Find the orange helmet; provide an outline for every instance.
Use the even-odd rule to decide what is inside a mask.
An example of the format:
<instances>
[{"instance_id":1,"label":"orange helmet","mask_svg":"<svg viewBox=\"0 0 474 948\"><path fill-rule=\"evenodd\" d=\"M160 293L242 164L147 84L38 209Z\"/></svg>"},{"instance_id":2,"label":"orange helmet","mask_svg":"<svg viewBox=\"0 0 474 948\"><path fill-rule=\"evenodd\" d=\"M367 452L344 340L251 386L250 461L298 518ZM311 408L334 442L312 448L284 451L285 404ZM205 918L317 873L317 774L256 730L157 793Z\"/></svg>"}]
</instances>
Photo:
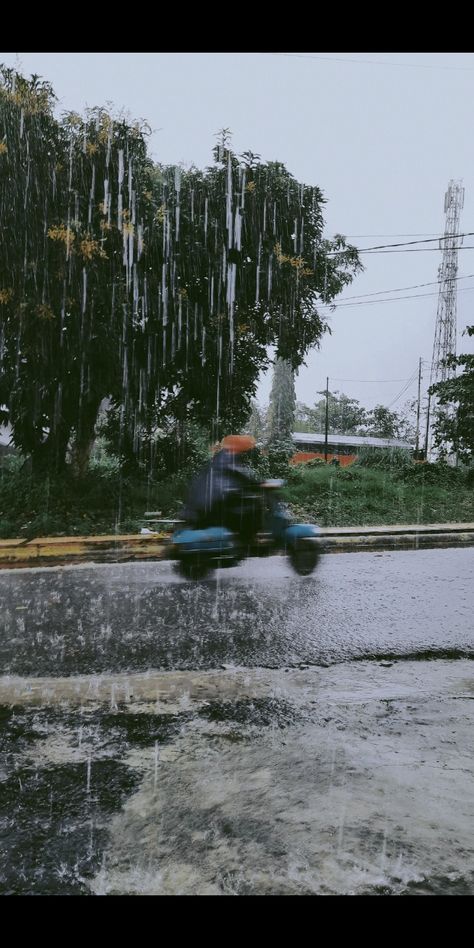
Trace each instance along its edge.
<instances>
[{"instance_id":1,"label":"orange helmet","mask_svg":"<svg viewBox=\"0 0 474 948\"><path fill-rule=\"evenodd\" d=\"M239 453L246 452L255 447L256 441L254 437L246 435L229 435L224 437L221 443L221 448L229 451L233 453Z\"/></svg>"}]
</instances>

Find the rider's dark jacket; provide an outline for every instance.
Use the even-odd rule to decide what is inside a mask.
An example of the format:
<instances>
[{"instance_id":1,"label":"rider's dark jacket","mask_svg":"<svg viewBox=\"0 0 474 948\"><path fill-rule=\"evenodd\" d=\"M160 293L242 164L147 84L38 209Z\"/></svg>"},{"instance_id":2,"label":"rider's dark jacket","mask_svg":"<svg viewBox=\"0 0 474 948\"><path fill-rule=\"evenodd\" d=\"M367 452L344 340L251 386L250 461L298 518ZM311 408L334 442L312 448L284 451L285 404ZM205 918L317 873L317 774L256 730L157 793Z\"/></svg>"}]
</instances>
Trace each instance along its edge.
<instances>
[{"instance_id":1,"label":"rider's dark jacket","mask_svg":"<svg viewBox=\"0 0 474 948\"><path fill-rule=\"evenodd\" d=\"M246 504L246 495L259 488L258 482L250 471L239 462L239 455L224 449L219 451L191 483L183 515L186 521L196 527L211 525L222 525L234 528L237 520L241 521L251 509L251 505Z\"/></svg>"}]
</instances>

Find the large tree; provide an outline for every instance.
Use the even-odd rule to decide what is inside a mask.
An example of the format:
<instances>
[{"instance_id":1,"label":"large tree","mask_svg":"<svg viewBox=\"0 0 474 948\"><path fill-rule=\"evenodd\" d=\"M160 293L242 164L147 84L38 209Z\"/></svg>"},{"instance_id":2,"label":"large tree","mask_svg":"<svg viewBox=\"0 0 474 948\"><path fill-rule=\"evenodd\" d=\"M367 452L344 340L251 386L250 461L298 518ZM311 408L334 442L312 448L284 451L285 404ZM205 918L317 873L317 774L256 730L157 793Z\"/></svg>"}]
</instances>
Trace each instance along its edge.
<instances>
[{"instance_id":1,"label":"large tree","mask_svg":"<svg viewBox=\"0 0 474 948\"><path fill-rule=\"evenodd\" d=\"M294 430L296 399L294 377L294 371L288 361L281 359L276 359L274 367L272 386L270 396L268 415L268 431L267 436L269 444L274 444L278 442L285 442L292 443L292 434Z\"/></svg>"},{"instance_id":2,"label":"large tree","mask_svg":"<svg viewBox=\"0 0 474 948\"><path fill-rule=\"evenodd\" d=\"M100 403L106 396L117 413L119 438L123 453L137 454L159 425L174 419L179 432L191 419L215 436L240 427L248 415L260 371L269 364L268 346L296 369L312 346L319 345L327 325L317 303L329 304L361 268L356 249L337 236L331 241L323 239L322 192L297 182L280 162L263 162L249 152L239 156L232 151L225 131L214 151L214 165L204 170L155 165L147 158L146 129L98 109L54 119L54 93L49 85L5 69L0 71L0 321L0 402L6 405L16 444L41 468L62 468L70 445L78 470L85 469Z\"/></svg>"},{"instance_id":3,"label":"large tree","mask_svg":"<svg viewBox=\"0 0 474 948\"><path fill-rule=\"evenodd\" d=\"M454 369L462 367L463 371L458 375L430 387L430 393L436 396L437 403L442 409L436 413L436 420L434 426L434 443L444 453L454 450L462 461L471 462L474 455L474 354L463 353L457 356L453 354L449 355L446 360L446 365ZM464 334L474 337L474 325L466 327Z\"/></svg>"},{"instance_id":4,"label":"large tree","mask_svg":"<svg viewBox=\"0 0 474 948\"><path fill-rule=\"evenodd\" d=\"M141 131L121 121L114 122L102 109L88 112L85 119L70 113L60 123L53 118L54 95L50 86L34 77L27 81L11 70L3 70L0 88L0 133L4 146L0 159L0 211L3 225L0 240L0 287L2 343L0 398L7 406L15 443L25 453L31 453L35 469L59 469L64 466L67 446L72 441L78 469L85 466L100 402L106 395L124 393L133 341L136 310L134 262L140 257L140 230L136 223L137 199L146 167L145 143Z\"/></svg>"}]
</instances>

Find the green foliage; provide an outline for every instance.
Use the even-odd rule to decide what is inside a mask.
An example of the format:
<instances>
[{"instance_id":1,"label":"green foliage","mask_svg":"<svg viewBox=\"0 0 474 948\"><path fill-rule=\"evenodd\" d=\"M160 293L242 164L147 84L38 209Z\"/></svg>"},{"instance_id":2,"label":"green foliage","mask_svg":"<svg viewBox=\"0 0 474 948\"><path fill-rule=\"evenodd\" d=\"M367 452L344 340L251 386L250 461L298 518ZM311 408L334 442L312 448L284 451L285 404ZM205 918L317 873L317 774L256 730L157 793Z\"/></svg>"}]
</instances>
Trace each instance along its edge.
<instances>
[{"instance_id":1,"label":"green foliage","mask_svg":"<svg viewBox=\"0 0 474 948\"><path fill-rule=\"evenodd\" d=\"M372 410L367 412L364 424L364 434L381 438L398 438L400 435L400 421L397 413L391 411L383 405L378 405Z\"/></svg>"},{"instance_id":2,"label":"green foliage","mask_svg":"<svg viewBox=\"0 0 474 948\"><path fill-rule=\"evenodd\" d=\"M268 445L266 449L266 454L270 477L281 477L290 480L299 474L295 466L289 464L289 459L294 455L294 444L291 440L282 438L281 440L275 440Z\"/></svg>"},{"instance_id":3,"label":"green foliage","mask_svg":"<svg viewBox=\"0 0 474 948\"><path fill-rule=\"evenodd\" d=\"M120 416L121 462L138 464L152 442L156 428L173 418L179 427L193 421L208 432L211 441L245 423L261 369L268 365L267 346L296 368L312 346L317 345L328 325L315 306L315 296L328 305L362 267L356 251L340 234L331 241L323 239L322 191L299 183L280 162L264 162L250 151L239 157L230 148L228 130L224 130L214 152L215 164L205 170L153 165L147 154L147 128L97 108L55 119L52 110L54 94L49 86L0 68L0 335L1 341L0 404L6 404L16 446L33 457L35 470L62 471L69 453L78 475L86 470L101 400L109 397Z\"/></svg>"},{"instance_id":4,"label":"green foliage","mask_svg":"<svg viewBox=\"0 0 474 948\"><path fill-rule=\"evenodd\" d=\"M293 447L286 442L274 443L274 444L263 450L256 448L248 454L248 462L249 466L259 480L264 480L270 478L282 478L288 483L295 483L300 481L303 475L298 466L289 464L289 459L294 452Z\"/></svg>"},{"instance_id":5,"label":"green foliage","mask_svg":"<svg viewBox=\"0 0 474 948\"><path fill-rule=\"evenodd\" d=\"M29 539L39 536L54 535L81 535L138 532L143 525L145 509L159 509L165 517L177 516L185 497L190 474L172 475L161 482L146 478L128 478L104 464L96 462L93 469L83 478L78 479L67 471L61 475L41 476L10 469L0 468L0 538L19 537Z\"/></svg>"},{"instance_id":6,"label":"green foliage","mask_svg":"<svg viewBox=\"0 0 474 948\"><path fill-rule=\"evenodd\" d=\"M314 458L304 462L304 469L309 469L318 468L322 466L326 467L326 461L321 458Z\"/></svg>"},{"instance_id":7,"label":"green foliage","mask_svg":"<svg viewBox=\"0 0 474 948\"><path fill-rule=\"evenodd\" d=\"M357 400L337 391L328 393L328 434L357 434L361 425L365 424L366 416L366 411ZM317 393L324 396L310 408L299 402L297 410L297 417L295 431L324 432L326 423L326 392L324 390Z\"/></svg>"},{"instance_id":8,"label":"green foliage","mask_svg":"<svg viewBox=\"0 0 474 948\"><path fill-rule=\"evenodd\" d=\"M210 459L210 448L209 437L205 430L198 425L189 421L183 425L179 425L174 422L170 424L166 430L161 432L155 443L155 454L160 460L162 476L167 476L177 473L183 473L190 476L198 472Z\"/></svg>"},{"instance_id":9,"label":"green foliage","mask_svg":"<svg viewBox=\"0 0 474 948\"><path fill-rule=\"evenodd\" d=\"M299 465L303 472L303 479L298 484L288 484L285 490L285 496L296 519L307 520L326 526L357 526L381 524L437 523L448 522L471 522L474 518L474 493L468 482L468 472L461 473L452 468L447 469L453 473L444 475L441 471L435 474L429 474L426 481L419 474L408 475L408 471L418 471L427 465L414 465L410 468L394 468L380 469L363 467L355 463L347 468L332 469L329 465L312 469L305 465Z\"/></svg>"},{"instance_id":10,"label":"green foliage","mask_svg":"<svg viewBox=\"0 0 474 948\"><path fill-rule=\"evenodd\" d=\"M0 457L0 478L3 472L19 473L25 466L25 459L17 452L10 452Z\"/></svg>"},{"instance_id":11,"label":"green foliage","mask_svg":"<svg viewBox=\"0 0 474 948\"><path fill-rule=\"evenodd\" d=\"M410 467L379 469L354 464L346 468L333 468L329 465L289 465L283 455L275 458L254 450L251 466L259 478L283 477L287 483L283 493L296 518L331 526L404 523L468 522L474 520L473 470L457 469L441 464L417 464ZM0 468L0 537L8 539L13 537L32 538L37 536L106 534L136 532L144 525L144 510L160 510L164 517L179 517L192 472L187 470L168 475L159 480L141 476L125 477L108 463L108 459L95 458L93 470L84 478L76 479L68 472L60 476L39 477L17 468L10 457Z\"/></svg>"},{"instance_id":12,"label":"green foliage","mask_svg":"<svg viewBox=\"0 0 474 948\"><path fill-rule=\"evenodd\" d=\"M109 444L105 435L100 435L96 439L93 446L89 466L89 471L103 477L106 476L119 475L121 467L120 458L116 455L108 452Z\"/></svg>"},{"instance_id":13,"label":"green foliage","mask_svg":"<svg viewBox=\"0 0 474 948\"><path fill-rule=\"evenodd\" d=\"M280 445L284 442L291 443L293 452L294 448L291 438L294 427L296 399L294 377L294 372L290 363L282 359L277 359L274 366L273 377L268 413L268 429L267 436L269 445Z\"/></svg>"},{"instance_id":14,"label":"green foliage","mask_svg":"<svg viewBox=\"0 0 474 948\"><path fill-rule=\"evenodd\" d=\"M415 441L416 433L414 418L416 418L416 402L407 402L400 412L392 412L382 404L369 411L360 405L359 401L336 391L328 394L328 434L365 435L386 438L398 438L411 441ZM324 396L311 407L297 401L295 416L295 431L304 432L324 432L326 421L326 392L322 391L317 394Z\"/></svg>"},{"instance_id":15,"label":"green foliage","mask_svg":"<svg viewBox=\"0 0 474 948\"><path fill-rule=\"evenodd\" d=\"M434 444L443 451L453 449L462 461L469 462L474 458L474 354L462 354L458 356L450 354L445 361L446 366L452 369L463 367L462 373L447 380L431 387L430 392L435 395L440 406L446 406L447 410L438 412L434 426ZM466 326L465 335L474 336L474 325Z\"/></svg>"},{"instance_id":16,"label":"green foliage","mask_svg":"<svg viewBox=\"0 0 474 948\"><path fill-rule=\"evenodd\" d=\"M255 438L256 442L261 445L267 440L267 420L268 412L265 408L261 408L254 399L251 403L251 412L245 424L242 429L241 433L250 435Z\"/></svg>"},{"instance_id":17,"label":"green foliage","mask_svg":"<svg viewBox=\"0 0 474 948\"><path fill-rule=\"evenodd\" d=\"M410 465L403 468L400 472L400 478L409 484L421 484L445 486L447 487L451 486L455 487L469 484L468 472L463 469L454 467L442 462L434 463L422 463Z\"/></svg>"},{"instance_id":18,"label":"green foliage","mask_svg":"<svg viewBox=\"0 0 474 948\"><path fill-rule=\"evenodd\" d=\"M99 441L104 445L105 451L104 463L110 463L110 457L116 458L120 469L135 476L147 476L159 479L181 471L193 473L209 460L210 447L209 436L205 429L189 420L181 422L172 417L163 418L159 427L155 423L148 426L138 425L134 428L127 425L127 419L120 408L113 406L102 415L99 427L100 436Z\"/></svg>"},{"instance_id":19,"label":"green foliage","mask_svg":"<svg viewBox=\"0 0 474 948\"><path fill-rule=\"evenodd\" d=\"M416 428L417 420L417 399L408 399L396 414L396 422L393 424L396 431L396 437L415 445L417 432Z\"/></svg>"},{"instance_id":20,"label":"green foliage","mask_svg":"<svg viewBox=\"0 0 474 948\"><path fill-rule=\"evenodd\" d=\"M311 409L302 402L296 401L295 409L294 432L303 432L308 433L314 430L310 418Z\"/></svg>"},{"instance_id":21,"label":"green foliage","mask_svg":"<svg viewBox=\"0 0 474 948\"><path fill-rule=\"evenodd\" d=\"M363 467L368 467L386 470L400 469L404 469L408 467L412 464L411 455L408 450L397 448L377 448L369 446L359 449L357 460L355 463Z\"/></svg>"}]
</instances>

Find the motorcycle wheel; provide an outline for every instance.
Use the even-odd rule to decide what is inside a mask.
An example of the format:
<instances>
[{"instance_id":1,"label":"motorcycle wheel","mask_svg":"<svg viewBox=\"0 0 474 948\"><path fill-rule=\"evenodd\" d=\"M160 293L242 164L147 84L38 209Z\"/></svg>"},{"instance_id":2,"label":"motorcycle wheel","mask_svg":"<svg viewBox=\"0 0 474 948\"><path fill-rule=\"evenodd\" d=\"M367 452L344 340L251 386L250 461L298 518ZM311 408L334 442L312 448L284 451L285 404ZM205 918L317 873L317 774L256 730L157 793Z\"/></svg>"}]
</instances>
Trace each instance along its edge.
<instances>
[{"instance_id":1,"label":"motorcycle wheel","mask_svg":"<svg viewBox=\"0 0 474 948\"><path fill-rule=\"evenodd\" d=\"M313 544L306 546L300 546L289 551L289 557L290 563L293 569L298 575L307 576L313 572L319 560L319 551Z\"/></svg>"},{"instance_id":2,"label":"motorcycle wheel","mask_svg":"<svg viewBox=\"0 0 474 948\"><path fill-rule=\"evenodd\" d=\"M191 580L197 580L205 578L212 570L212 568L209 564L202 560L196 559L184 559L178 561L177 566L178 572L185 578Z\"/></svg>"}]
</instances>

